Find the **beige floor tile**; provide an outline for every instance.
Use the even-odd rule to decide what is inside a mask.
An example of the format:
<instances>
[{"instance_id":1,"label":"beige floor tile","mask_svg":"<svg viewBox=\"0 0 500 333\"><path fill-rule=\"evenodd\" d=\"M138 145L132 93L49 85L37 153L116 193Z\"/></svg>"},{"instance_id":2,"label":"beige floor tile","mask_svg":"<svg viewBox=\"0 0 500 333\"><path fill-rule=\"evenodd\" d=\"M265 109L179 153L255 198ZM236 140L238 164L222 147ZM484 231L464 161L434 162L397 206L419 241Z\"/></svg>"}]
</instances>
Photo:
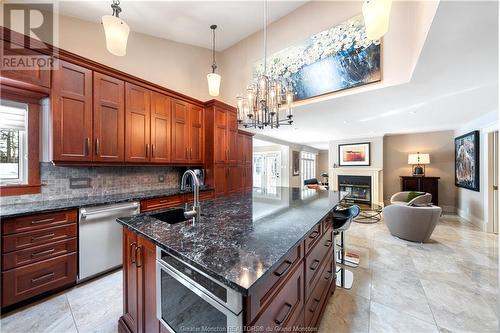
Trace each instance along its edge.
<instances>
[{"instance_id":1,"label":"beige floor tile","mask_svg":"<svg viewBox=\"0 0 500 333\"><path fill-rule=\"evenodd\" d=\"M383 305L372 300L370 308L370 333L388 333L392 332L407 333L439 333L438 328L433 324L426 322L414 317L404 314L399 311Z\"/></svg>"},{"instance_id":2,"label":"beige floor tile","mask_svg":"<svg viewBox=\"0 0 500 333\"><path fill-rule=\"evenodd\" d=\"M77 331L66 296L65 294L56 296L9 314L1 319L0 324L2 333L72 333Z\"/></svg>"},{"instance_id":3,"label":"beige floor tile","mask_svg":"<svg viewBox=\"0 0 500 333\"><path fill-rule=\"evenodd\" d=\"M357 296L344 290L337 289L333 297L331 297L324 313L322 321L319 328L319 333L369 333L369 309L370 301L363 297Z\"/></svg>"}]
</instances>

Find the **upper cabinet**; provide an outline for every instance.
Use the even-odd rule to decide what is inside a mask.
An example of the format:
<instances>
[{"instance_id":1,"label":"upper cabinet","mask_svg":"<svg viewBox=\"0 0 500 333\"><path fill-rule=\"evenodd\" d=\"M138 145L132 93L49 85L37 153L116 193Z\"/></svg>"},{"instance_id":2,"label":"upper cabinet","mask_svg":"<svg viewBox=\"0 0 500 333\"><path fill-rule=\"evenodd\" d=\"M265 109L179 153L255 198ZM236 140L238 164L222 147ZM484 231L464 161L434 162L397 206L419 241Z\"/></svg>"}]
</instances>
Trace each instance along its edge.
<instances>
[{"instance_id":1,"label":"upper cabinet","mask_svg":"<svg viewBox=\"0 0 500 333\"><path fill-rule=\"evenodd\" d=\"M171 130L172 117L171 106L171 98L165 95L155 92L153 92L151 96L151 156L150 160L154 163L169 163L171 160L171 143L172 145Z\"/></svg>"},{"instance_id":2,"label":"upper cabinet","mask_svg":"<svg viewBox=\"0 0 500 333\"><path fill-rule=\"evenodd\" d=\"M126 98L125 107L125 160L128 162L148 162L150 153L150 115L151 93L148 89L129 83L125 83L125 94Z\"/></svg>"},{"instance_id":3,"label":"upper cabinet","mask_svg":"<svg viewBox=\"0 0 500 333\"><path fill-rule=\"evenodd\" d=\"M125 122L125 110L124 87L124 81L96 72L94 73L93 136L94 151L93 160L103 162L123 162L124 158L125 136L124 138Z\"/></svg>"},{"instance_id":4,"label":"upper cabinet","mask_svg":"<svg viewBox=\"0 0 500 333\"><path fill-rule=\"evenodd\" d=\"M227 162L234 164L238 162L238 132L237 117L236 112L228 111L227 114L227 124L228 132L227 143L228 155Z\"/></svg>"},{"instance_id":5,"label":"upper cabinet","mask_svg":"<svg viewBox=\"0 0 500 333\"><path fill-rule=\"evenodd\" d=\"M41 68L38 63L50 63L51 57L46 55L40 54L32 50L28 50L18 47L6 48L2 50L6 56L22 56L27 55L32 56L36 54L37 58L41 59L45 59L45 61L35 62L24 68L20 69L18 68L9 70L3 69L0 74L2 78L16 82L18 86L20 83L31 86L29 88L33 86L47 89L50 88L50 77L51 73L50 69ZM4 48L10 43L4 42Z\"/></svg>"},{"instance_id":6,"label":"upper cabinet","mask_svg":"<svg viewBox=\"0 0 500 333\"><path fill-rule=\"evenodd\" d=\"M92 71L83 67L72 64L64 61L60 61L60 65L58 69L53 71L53 81L51 97L52 107L52 119L53 161L92 161L92 147L91 143L92 135Z\"/></svg>"},{"instance_id":7,"label":"upper cabinet","mask_svg":"<svg viewBox=\"0 0 500 333\"><path fill-rule=\"evenodd\" d=\"M176 163L195 164L203 164L203 108L173 98L172 105L172 162Z\"/></svg>"},{"instance_id":8,"label":"upper cabinet","mask_svg":"<svg viewBox=\"0 0 500 333\"><path fill-rule=\"evenodd\" d=\"M224 163L228 158L227 137L228 139L227 112L223 109L215 106L214 115L214 163Z\"/></svg>"}]
</instances>

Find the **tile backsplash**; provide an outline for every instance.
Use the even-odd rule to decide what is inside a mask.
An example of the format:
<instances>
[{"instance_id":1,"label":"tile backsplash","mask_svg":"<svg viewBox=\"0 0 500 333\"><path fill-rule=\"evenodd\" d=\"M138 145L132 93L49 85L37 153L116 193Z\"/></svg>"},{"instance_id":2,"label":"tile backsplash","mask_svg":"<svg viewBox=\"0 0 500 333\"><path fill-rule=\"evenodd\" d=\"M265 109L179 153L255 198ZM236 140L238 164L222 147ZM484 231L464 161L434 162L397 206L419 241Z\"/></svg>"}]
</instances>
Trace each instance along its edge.
<instances>
[{"instance_id":1,"label":"tile backsplash","mask_svg":"<svg viewBox=\"0 0 500 333\"><path fill-rule=\"evenodd\" d=\"M103 195L126 193L141 191L156 190L171 188L178 188L180 185L180 179L185 168L179 167L129 166L105 167L69 167L55 166L51 163L41 163L40 167L42 187L41 193L29 195L1 197L0 204L3 205L34 201L44 201L70 198L75 197L104 196ZM79 188L70 188L70 179L77 180L79 184L83 183L86 178L90 179L89 187ZM163 182L158 181L163 177Z\"/></svg>"}]
</instances>

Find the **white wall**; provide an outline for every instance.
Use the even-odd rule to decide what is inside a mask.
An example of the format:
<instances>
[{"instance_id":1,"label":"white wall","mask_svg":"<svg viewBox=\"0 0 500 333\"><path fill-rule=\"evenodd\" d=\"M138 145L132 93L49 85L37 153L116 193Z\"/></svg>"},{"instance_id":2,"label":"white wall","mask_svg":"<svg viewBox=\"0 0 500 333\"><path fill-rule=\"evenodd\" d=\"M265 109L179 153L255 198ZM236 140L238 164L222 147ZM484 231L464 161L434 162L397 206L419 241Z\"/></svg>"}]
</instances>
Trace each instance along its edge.
<instances>
[{"instance_id":1,"label":"white wall","mask_svg":"<svg viewBox=\"0 0 500 333\"><path fill-rule=\"evenodd\" d=\"M455 131L455 137L459 136L474 130L480 130L480 191L478 192L461 188L457 189L458 193L457 214L485 230L488 223L488 165L489 161L488 150L488 133L493 131L498 130L498 111L492 111L460 128Z\"/></svg>"}]
</instances>

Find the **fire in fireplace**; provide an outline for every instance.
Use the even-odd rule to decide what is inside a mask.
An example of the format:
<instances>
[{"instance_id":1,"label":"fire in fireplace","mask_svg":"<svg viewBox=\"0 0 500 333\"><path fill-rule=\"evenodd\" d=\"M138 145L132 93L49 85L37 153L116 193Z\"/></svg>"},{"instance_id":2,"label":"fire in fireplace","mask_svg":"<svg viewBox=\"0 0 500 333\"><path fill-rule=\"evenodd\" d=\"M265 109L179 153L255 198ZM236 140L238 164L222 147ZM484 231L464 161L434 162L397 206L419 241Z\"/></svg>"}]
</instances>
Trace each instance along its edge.
<instances>
[{"instance_id":1,"label":"fire in fireplace","mask_svg":"<svg viewBox=\"0 0 500 333\"><path fill-rule=\"evenodd\" d=\"M338 187L340 191L344 191L349 193L346 199L354 202L370 204L372 199L371 198L371 176L360 176L338 175Z\"/></svg>"}]
</instances>

